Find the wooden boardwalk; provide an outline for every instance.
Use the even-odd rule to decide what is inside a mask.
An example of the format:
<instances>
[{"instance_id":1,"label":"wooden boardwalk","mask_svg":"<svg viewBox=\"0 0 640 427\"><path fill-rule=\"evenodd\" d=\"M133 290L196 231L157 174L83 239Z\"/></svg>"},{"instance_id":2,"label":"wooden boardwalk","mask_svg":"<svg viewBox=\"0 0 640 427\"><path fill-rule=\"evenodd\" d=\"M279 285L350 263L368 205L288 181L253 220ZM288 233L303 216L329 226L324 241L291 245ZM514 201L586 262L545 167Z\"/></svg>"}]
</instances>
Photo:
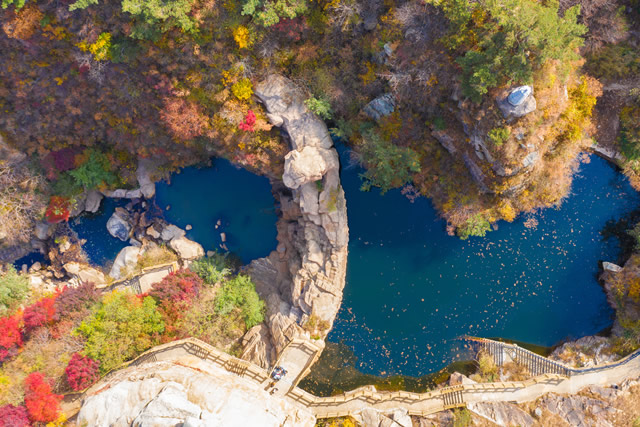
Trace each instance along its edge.
<instances>
[{"instance_id":1,"label":"wooden boardwalk","mask_svg":"<svg viewBox=\"0 0 640 427\"><path fill-rule=\"evenodd\" d=\"M547 393L574 393L590 385L609 385L640 376L640 350L617 362L584 369L571 368L525 350L515 345L473 338L504 364L511 355L524 361L534 370L541 371L566 369L567 375L554 372L547 372L525 381L470 384L447 387L425 393L413 393L404 391L388 392L379 392L369 386L331 397L317 397L297 387L298 381L305 375L318 354L318 348L312 343L302 339L292 341L282 354L287 354L288 349L309 356L308 363L299 363L295 371L296 377L291 379L290 387L284 387L279 392L284 398L308 408L319 418L353 415L368 407L384 411L405 407L411 415L426 415L476 402L524 402L534 400ZM250 362L236 358L194 338L189 338L155 347L122 367L133 366L158 361L175 361L179 359L184 363L184 356L192 356L217 365L239 376L247 378L267 388L270 381L270 372ZM99 392L111 375L107 376L85 392L85 397ZM75 411L79 409L81 398L77 398Z\"/></svg>"}]
</instances>

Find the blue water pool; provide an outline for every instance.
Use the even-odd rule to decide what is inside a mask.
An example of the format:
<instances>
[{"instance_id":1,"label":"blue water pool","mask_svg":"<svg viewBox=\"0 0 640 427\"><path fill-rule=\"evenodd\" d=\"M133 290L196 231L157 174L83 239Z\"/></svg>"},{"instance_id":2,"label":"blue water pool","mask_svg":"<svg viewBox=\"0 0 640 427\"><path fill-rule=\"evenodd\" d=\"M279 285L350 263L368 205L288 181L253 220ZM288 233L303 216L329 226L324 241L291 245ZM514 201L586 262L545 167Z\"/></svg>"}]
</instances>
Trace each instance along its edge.
<instances>
[{"instance_id":1,"label":"blue water pool","mask_svg":"<svg viewBox=\"0 0 640 427\"><path fill-rule=\"evenodd\" d=\"M419 376L440 369L455 359L455 338L465 334L488 337L502 337L547 346L566 338L597 333L611 324L612 314L597 279L598 260L615 260L619 250L616 239L602 240L600 233L607 220L619 218L640 205L640 198L624 177L605 161L592 155L589 163L582 165L574 181L571 195L559 209L548 209L535 216L537 227L528 229L523 222L532 216L521 217L512 223L500 222L498 230L487 234L487 238L471 238L465 242L446 234L445 225L427 199L421 197L412 203L396 189L381 196L377 190L361 192L358 166L342 170L342 181L346 194L350 232L347 280L342 307L329 337L330 341L344 343L353 349L363 372L377 375L398 374ZM349 153L342 152L343 166Z\"/></svg>"},{"instance_id":2,"label":"blue water pool","mask_svg":"<svg viewBox=\"0 0 640 427\"><path fill-rule=\"evenodd\" d=\"M170 222L184 229L189 224L193 228L187 232L187 237L203 245L205 250L221 250L222 241L220 233L225 233L226 240L225 244L229 251L239 256L245 264L254 259L266 256L276 247L276 220L275 203L268 179L234 166L225 159L215 159L213 166L204 168L191 167L185 169L179 174L174 174L171 179L171 184L161 183L157 184L156 204L165 211L164 216ZM219 220L221 225L216 229L216 225Z\"/></svg>"}]
</instances>

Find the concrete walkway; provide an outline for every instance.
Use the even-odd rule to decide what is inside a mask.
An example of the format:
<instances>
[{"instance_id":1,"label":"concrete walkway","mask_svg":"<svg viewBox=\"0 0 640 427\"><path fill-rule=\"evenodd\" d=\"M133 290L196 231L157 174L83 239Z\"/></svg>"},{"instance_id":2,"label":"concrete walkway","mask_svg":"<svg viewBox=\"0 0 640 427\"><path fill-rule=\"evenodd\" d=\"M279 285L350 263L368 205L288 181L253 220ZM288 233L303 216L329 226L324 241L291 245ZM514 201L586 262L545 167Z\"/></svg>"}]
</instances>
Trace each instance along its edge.
<instances>
[{"instance_id":1,"label":"concrete walkway","mask_svg":"<svg viewBox=\"0 0 640 427\"><path fill-rule=\"evenodd\" d=\"M384 411L405 407L411 415L426 415L476 402L524 402L534 400L547 393L573 394L590 385L606 386L620 383L628 379L640 377L640 350L615 363L600 367L573 371L570 377L558 374L546 374L524 381L473 384L447 387L425 393L414 393L402 391L390 392L379 392L370 386L364 387L332 397L317 397L297 387L297 383L307 372L319 354L319 349L314 344L304 340L293 340L285 350L278 363L288 369L286 387L277 386L279 395L288 400L308 407L317 418L323 418L352 415L366 408L372 408ZM155 347L124 366L129 366L158 361L186 361L185 356L194 356L203 361L216 364L237 375L251 379L267 389L271 382L270 373L254 364L234 357L194 338L189 338ZM85 397L102 389L102 383L111 376L107 376L85 392ZM75 399L75 406L69 405L64 409L68 416L79 409L82 396Z\"/></svg>"}]
</instances>

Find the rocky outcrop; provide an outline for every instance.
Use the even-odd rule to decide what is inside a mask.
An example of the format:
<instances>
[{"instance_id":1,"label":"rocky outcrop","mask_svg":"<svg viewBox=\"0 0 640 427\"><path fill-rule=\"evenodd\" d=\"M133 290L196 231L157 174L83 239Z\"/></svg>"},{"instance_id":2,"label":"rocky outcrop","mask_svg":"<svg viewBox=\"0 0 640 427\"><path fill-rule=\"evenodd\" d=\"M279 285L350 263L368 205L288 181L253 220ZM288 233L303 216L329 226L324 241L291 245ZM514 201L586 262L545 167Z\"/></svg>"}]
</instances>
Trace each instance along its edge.
<instances>
[{"instance_id":1,"label":"rocky outcrop","mask_svg":"<svg viewBox=\"0 0 640 427\"><path fill-rule=\"evenodd\" d=\"M97 191L93 190L88 193L86 198L84 210L91 213L95 213L99 210L101 202L103 198L103 194Z\"/></svg>"},{"instance_id":2,"label":"rocky outcrop","mask_svg":"<svg viewBox=\"0 0 640 427\"><path fill-rule=\"evenodd\" d=\"M139 258L143 251L143 248L132 246L127 246L120 251L115 259L109 274L113 279L118 280L126 276L127 271L133 269L137 264Z\"/></svg>"},{"instance_id":3,"label":"rocky outcrop","mask_svg":"<svg viewBox=\"0 0 640 427\"><path fill-rule=\"evenodd\" d=\"M354 414L353 417L359 425L370 427L412 427L413 423L406 409L397 409L390 411L379 411L372 408L368 408Z\"/></svg>"},{"instance_id":4,"label":"rocky outcrop","mask_svg":"<svg viewBox=\"0 0 640 427\"><path fill-rule=\"evenodd\" d=\"M340 307L345 280L348 236L346 204L339 177L339 160L325 124L304 105L304 97L290 80L273 74L256 86L255 93L264 104L271 122L286 131L292 150L285 156L285 172L282 181L272 181L274 195L280 208L280 217L277 225L279 246L268 257L253 261L248 269L262 298L266 301L266 323L268 330L255 328L245 337L243 357L263 367L269 366L293 338L310 339L311 333L318 337L326 336ZM317 330L309 331L302 328L313 315Z\"/></svg>"},{"instance_id":5,"label":"rocky outcrop","mask_svg":"<svg viewBox=\"0 0 640 427\"><path fill-rule=\"evenodd\" d=\"M508 98L510 93L505 93L498 99L497 103L503 115L506 119L519 118L524 116L536 110L537 106L537 102L532 92L529 96L528 96L517 105L513 105L509 102Z\"/></svg>"},{"instance_id":6,"label":"rocky outcrop","mask_svg":"<svg viewBox=\"0 0 640 427\"><path fill-rule=\"evenodd\" d=\"M395 100L392 94L385 94L368 103L364 108L363 111L366 115L375 120L378 121L382 118L394 112L395 106Z\"/></svg>"},{"instance_id":7,"label":"rocky outcrop","mask_svg":"<svg viewBox=\"0 0 640 427\"><path fill-rule=\"evenodd\" d=\"M550 394L540 400L540 404L544 409L566 421L569 425L577 427L599 426L600 427L614 427L614 424L607 420L608 417L614 414L619 410L611 407L609 403L602 400L579 395L563 396L554 394Z\"/></svg>"},{"instance_id":8,"label":"rocky outcrop","mask_svg":"<svg viewBox=\"0 0 640 427\"><path fill-rule=\"evenodd\" d=\"M569 366L576 367L590 367L615 361L619 359L617 355L611 351L611 343L608 338L597 336L586 336L575 341L566 343L556 348L548 358L559 361Z\"/></svg>"},{"instance_id":9,"label":"rocky outcrop","mask_svg":"<svg viewBox=\"0 0 640 427\"><path fill-rule=\"evenodd\" d=\"M104 275L101 271L87 265L84 265L77 262L70 262L65 264L64 264L63 268L70 276L80 282L87 283L92 283L97 286L105 284L106 280Z\"/></svg>"},{"instance_id":10,"label":"rocky outcrop","mask_svg":"<svg viewBox=\"0 0 640 427\"><path fill-rule=\"evenodd\" d=\"M78 417L78 425L87 425L97 427L152 426L157 427L190 426L194 427L219 426L311 427L315 425L315 418L306 408L283 398L271 395L255 382L230 373L219 367L196 360L191 356L173 363L164 361L134 366L118 371L89 390L84 399Z\"/></svg>"}]
</instances>

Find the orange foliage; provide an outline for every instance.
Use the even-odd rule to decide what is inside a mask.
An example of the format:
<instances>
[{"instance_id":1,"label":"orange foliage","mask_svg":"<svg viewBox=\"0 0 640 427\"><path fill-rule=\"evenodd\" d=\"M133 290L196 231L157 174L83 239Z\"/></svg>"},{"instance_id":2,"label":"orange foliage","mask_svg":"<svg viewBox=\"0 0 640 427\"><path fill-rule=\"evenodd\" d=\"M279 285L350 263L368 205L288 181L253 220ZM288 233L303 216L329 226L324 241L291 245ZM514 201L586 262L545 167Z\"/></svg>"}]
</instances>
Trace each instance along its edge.
<instances>
[{"instance_id":1,"label":"orange foliage","mask_svg":"<svg viewBox=\"0 0 640 427\"><path fill-rule=\"evenodd\" d=\"M202 114L198 105L189 102L182 98L171 97L163 98L164 108L160 113L161 119L163 120L172 136L177 140L186 141L202 135L208 126L208 118Z\"/></svg>"}]
</instances>

